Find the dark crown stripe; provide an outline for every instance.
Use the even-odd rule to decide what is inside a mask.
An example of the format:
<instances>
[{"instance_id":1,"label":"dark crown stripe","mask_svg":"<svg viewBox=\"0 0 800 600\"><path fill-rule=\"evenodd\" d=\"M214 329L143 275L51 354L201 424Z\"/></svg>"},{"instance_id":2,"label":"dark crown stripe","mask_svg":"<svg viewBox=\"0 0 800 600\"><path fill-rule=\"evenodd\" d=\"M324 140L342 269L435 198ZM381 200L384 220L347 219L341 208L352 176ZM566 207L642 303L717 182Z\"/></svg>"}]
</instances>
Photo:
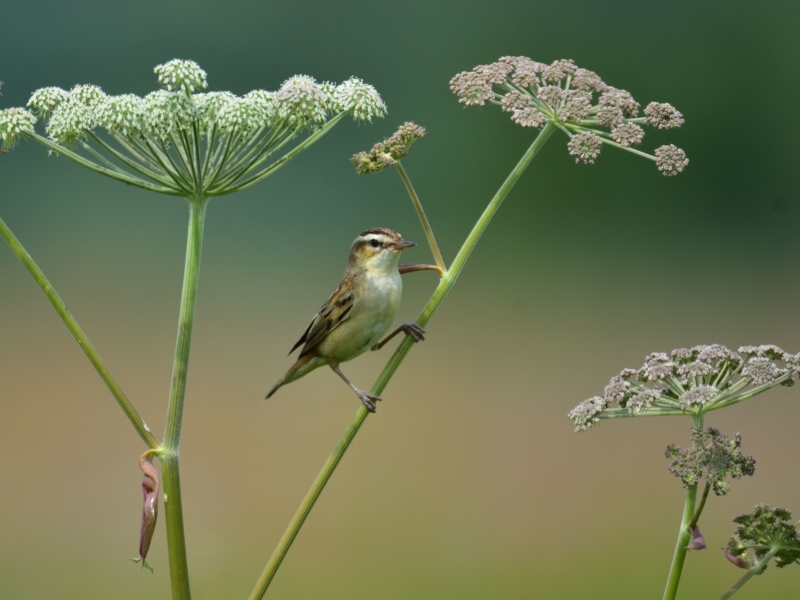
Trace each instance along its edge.
<instances>
[{"instance_id":1,"label":"dark crown stripe","mask_svg":"<svg viewBox=\"0 0 800 600\"><path fill-rule=\"evenodd\" d=\"M360 236L365 236L370 234L374 234L385 235L391 238L399 237L398 233L390 229L384 228L371 228L361 233Z\"/></svg>"}]
</instances>

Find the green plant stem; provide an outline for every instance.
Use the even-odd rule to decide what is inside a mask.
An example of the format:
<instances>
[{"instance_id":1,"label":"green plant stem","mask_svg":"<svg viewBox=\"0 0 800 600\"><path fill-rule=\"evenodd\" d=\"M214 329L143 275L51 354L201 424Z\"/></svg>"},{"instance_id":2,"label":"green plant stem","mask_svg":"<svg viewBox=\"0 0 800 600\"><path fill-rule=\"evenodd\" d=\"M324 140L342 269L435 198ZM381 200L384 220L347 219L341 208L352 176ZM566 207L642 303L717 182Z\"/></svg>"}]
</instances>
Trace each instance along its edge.
<instances>
[{"instance_id":1,"label":"green plant stem","mask_svg":"<svg viewBox=\"0 0 800 600\"><path fill-rule=\"evenodd\" d=\"M126 395L101 357L44 274L2 219L0 219L0 234L14 253L32 276L78 343L140 436L150 449L160 449L161 445L149 429Z\"/></svg>"},{"instance_id":2,"label":"green plant stem","mask_svg":"<svg viewBox=\"0 0 800 600\"><path fill-rule=\"evenodd\" d=\"M418 213L430 245L437 266L444 272L447 270L442 256L434 236L432 229L419 199L403 167L401 162L397 162L395 165L406 187L413 204Z\"/></svg>"},{"instance_id":3,"label":"green plant stem","mask_svg":"<svg viewBox=\"0 0 800 600\"><path fill-rule=\"evenodd\" d=\"M190 593L181 497L179 465L180 461L180 439L191 341L196 301L204 221L207 198L189 198L190 212L186 258L175 356L164 436L164 449L160 455L163 479L170 574L173 600L190 600Z\"/></svg>"},{"instance_id":4,"label":"green plant stem","mask_svg":"<svg viewBox=\"0 0 800 600\"><path fill-rule=\"evenodd\" d=\"M767 564L779 550L779 546L774 546L744 575L727 591L720 596L718 600L726 600L729 598L754 576L763 571Z\"/></svg>"},{"instance_id":5,"label":"green plant stem","mask_svg":"<svg viewBox=\"0 0 800 600\"><path fill-rule=\"evenodd\" d=\"M360 406L354 418L348 426L297 510L250 595L250 600L260 600L264 595L294 540L315 503L369 413L364 406ZM441 279L431 298L416 322L424 327L456 281L468 258L487 226L514 185L555 129L554 125L548 122L508 176L486 208L458 253L450 269ZM369 392L378 395L382 392L413 345L411 338L406 336L392 356Z\"/></svg>"},{"instance_id":6,"label":"green plant stem","mask_svg":"<svg viewBox=\"0 0 800 600\"><path fill-rule=\"evenodd\" d=\"M706 482L700 503L696 510L692 519L688 527L696 527L705 505L711 486L708 482Z\"/></svg>"},{"instance_id":7,"label":"green plant stem","mask_svg":"<svg viewBox=\"0 0 800 600\"><path fill-rule=\"evenodd\" d=\"M687 492L681 524L670 570L663 598L665 600L674 600L676 596L683 567L688 550L688 546L691 536L689 528L695 513L695 507L697 492L697 483L689 488ZM702 431L704 424L704 415L694 416L694 426Z\"/></svg>"},{"instance_id":8,"label":"green plant stem","mask_svg":"<svg viewBox=\"0 0 800 600\"><path fill-rule=\"evenodd\" d=\"M342 112L333 117L325 124L279 159L261 171L247 179L234 185L232 181L224 190L215 188L209 191L210 194L217 196L227 195L241 190L251 186L267 177L286 164L299 154L312 145L323 136L342 119L346 112ZM267 160L263 157L247 167L251 171L260 164L262 160ZM242 172L242 177L246 174Z\"/></svg>"},{"instance_id":9,"label":"green plant stem","mask_svg":"<svg viewBox=\"0 0 800 600\"><path fill-rule=\"evenodd\" d=\"M56 154L63 156L93 171L134 186L151 191L168 195L181 196L182 192L174 189L152 184L130 174L105 168L66 148L34 132L30 132L25 135L37 141Z\"/></svg>"}]
</instances>

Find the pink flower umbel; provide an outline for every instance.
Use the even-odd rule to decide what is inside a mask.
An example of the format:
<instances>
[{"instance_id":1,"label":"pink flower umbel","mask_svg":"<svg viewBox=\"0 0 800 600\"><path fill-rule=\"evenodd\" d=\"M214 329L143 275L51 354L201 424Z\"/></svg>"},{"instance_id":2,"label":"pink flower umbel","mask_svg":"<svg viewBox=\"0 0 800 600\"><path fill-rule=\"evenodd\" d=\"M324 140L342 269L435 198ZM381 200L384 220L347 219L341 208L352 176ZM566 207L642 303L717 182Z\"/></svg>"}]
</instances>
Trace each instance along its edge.
<instances>
[{"instance_id":1,"label":"pink flower umbel","mask_svg":"<svg viewBox=\"0 0 800 600\"><path fill-rule=\"evenodd\" d=\"M523 127L540 128L547 122L553 123L569 137L568 151L578 163L593 164L605 143L653 160L664 175L671 176L683 171L688 164L685 152L673 145L662 146L650 154L632 148L642 142L644 135L643 125L650 125L658 129L669 129L679 127L684 123L683 115L669 104L652 102L644 109L644 117L639 117L640 105L629 92L605 84L596 73L579 67L571 60L558 60L549 65L523 57L506 56L489 65L479 65L452 78L450 88L466 106L482 106L488 103L499 105L503 111L510 113L511 121Z\"/></svg>"},{"instance_id":2,"label":"pink flower umbel","mask_svg":"<svg viewBox=\"0 0 800 600\"><path fill-rule=\"evenodd\" d=\"M640 370L625 369L611 379L602 396L595 396L579 404L568 415L575 425L575 431L584 431L604 419L624 417L678 415L698 416L745 400L777 385L791 386L800 368L800 355L790 354L773 345L739 347L738 353L718 344L675 349L669 354L661 352L650 353Z\"/></svg>"}]
</instances>

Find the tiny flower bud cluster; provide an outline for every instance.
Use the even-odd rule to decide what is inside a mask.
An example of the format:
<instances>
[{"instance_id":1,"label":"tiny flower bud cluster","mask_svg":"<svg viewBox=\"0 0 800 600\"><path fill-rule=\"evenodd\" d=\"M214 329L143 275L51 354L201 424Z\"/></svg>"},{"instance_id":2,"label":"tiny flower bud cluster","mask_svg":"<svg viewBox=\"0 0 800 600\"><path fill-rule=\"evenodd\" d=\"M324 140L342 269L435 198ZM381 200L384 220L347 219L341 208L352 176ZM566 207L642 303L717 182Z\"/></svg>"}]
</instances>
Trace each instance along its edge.
<instances>
[{"instance_id":1,"label":"tiny flower bud cluster","mask_svg":"<svg viewBox=\"0 0 800 600\"><path fill-rule=\"evenodd\" d=\"M792 516L790 511L760 503L749 513L742 514L733 520L737 527L726 548L726 556L738 566L749 568L751 563L743 559L748 553L749 549L754 549L756 560L760 559L773 549L777 550L774 556L777 567L781 568L791 564L800 564L800 533L791 522Z\"/></svg>"},{"instance_id":2,"label":"tiny flower bud cluster","mask_svg":"<svg viewBox=\"0 0 800 600\"><path fill-rule=\"evenodd\" d=\"M454 76L450 82L450 89L459 96L459 101L467 106L482 106L488 103L498 104L503 111L511 113L512 121L524 127L541 128L547 121L555 124L571 138L568 150L578 163L593 164L604 143L628 149L641 143L645 133L640 125L648 124L659 129L679 128L684 122L682 114L668 103L651 103L644 109L645 117L639 117L640 104L625 90L615 88L603 82L596 73L576 66L572 60L558 60L548 65L523 57L506 56L491 64L478 66ZM688 164L685 153L673 145L657 148L654 156L635 151L657 162L658 169L665 175L670 176L681 172ZM611 131L604 131L598 127L606 127Z\"/></svg>"},{"instance_id":3,"label":"tiny flower bud cluster","mask_svg":"<svg viewBox=\"0 0 800 600\"><path fill-rule=\"evenodd\" d=\"M351 160L359 174L369 174L376 173L387 167L395 165L398 161L408 155L415 140L424 137L426 133L426 129L411 122L406 122L391 136L383 141L375 144L369 152L361 152L354 155Z\"/></svg>"},{"instance_id":4,"label":"tiny flower bud cluster","mask_svg":"<svg viewBox=\"0 0 800 600\"><path fill-rule=\"evenodd\" d=\"M84 85L77 85L70 91L69 95L90 108L95 109L106 99L106 94L97 86L89 84Z\"/></svg>"},{"instance_id":5,"label":"tiny flower bud cluster","mask_svg":"<svg viewBox=\"0 0 800 600\"><path fill-rule=\"evenodd\" d=\"M61 145L71 145L77 141L85 139L86 132L93 129L97 123L93 110L76 97L70 95L55 108L46 127L47 133L52 140Z\"/></svg>"},{"instance_id":6,"label":"tiny flower bud cluster","mask_svg":"<svg viewBox=\"0 0 800 600\"><path fill-rule=\"evenodd\" d=\"M717 430L709 427L705 432L697 427L692 429L691 438L693 443L691 447L682 449L675 445L668 445L665 455L670 461L669 472L680 478L684 488L688 489L698 484L700 480L708 481L716 496L726 495L730 487L724 480L727 474L735 479L753 475L755 471L755 459L751 456L744 456L741 451L741 436L737 433L733 440L729 440Z\"/></svg>"},{"instance_id":7,"label":"tiny flower bud cluster","mask_svg":"<svg viewBox=\"0 0 800 600\"><path fill-rule=\"evenodd\" d=\"M60 88L54 87L46 87L35 91L29 100L27 105L37 117L45 120L49 118L55 108L63 101L69 97L69 93Z\"/></svg>"},{"instance_id":8,"label":"tiny flower bud cluster","mask_svg":"<svg viewBox=\"0 0 800 600\"><path fill-rule=\"evenodd\" d=\"M332 90L333 107L336 112L349 111L353 116L354 120L371 122L372 117L384 117L388 109L375 88L356 77L352 77ZM327 83L328 88L333 87Z\"/></svg>"},{"instance_id":9,"label":"tiny flower bud cluster","mask_svg":"<svg viewBox=\"0 0 800 600\"><path fill-rule=\"evenodd\" d=\"M7 149L13 148L23 134L33 131L36 121L36 117L28 111L22 108L11 108L0 111L0 140L2 140L2 148Z\"/></svg>"},{"instance_id":10,"label":"tiny flower bud cluster","mask_svg":"<svg viewBox=\"0 0 800 600\"><path fill-rule=\"evenodd\" d=\"M326 96L322 88L318 86L313 78L300 75L291 78L284 83L273 98L278 118L286 120L290 123L298 122L309 123L318 126L325 122L329 109Z\"/></svg>"},{"instance_id":11,"label":"tiny flower bud cluster","mask_svg":"<svg viewBox=\"0 0 800 600\"><path fill-rule=\"evenodd\" d=\"M158 76L158 83L169 91L180 90L187 94L207 87L206 73L196 62L189 60L173 59L161 65L155 66L154 71Z\"/></svg>"},{"instance_id":12,"label":"tiny flower bud cluster","mask_svg":"<svg viewBox=\"0 0 800 600\"><path fill-rule=\"evenodd\" d=\"M738 353L717 344L675 349L669 354L661 352L649 354L640 370L625 369L611 379L602 396L595 396L578 405L568 415L574 422L576 431L586 430L603 418L616 418L626 416L678 414L700 414L738 402L779 384L789 386L794 385L794 377L800 370L800 356L785 352L774 345L740 347ZM611 408L615 403L620 408Z\"/></svg>"}]
</instances>

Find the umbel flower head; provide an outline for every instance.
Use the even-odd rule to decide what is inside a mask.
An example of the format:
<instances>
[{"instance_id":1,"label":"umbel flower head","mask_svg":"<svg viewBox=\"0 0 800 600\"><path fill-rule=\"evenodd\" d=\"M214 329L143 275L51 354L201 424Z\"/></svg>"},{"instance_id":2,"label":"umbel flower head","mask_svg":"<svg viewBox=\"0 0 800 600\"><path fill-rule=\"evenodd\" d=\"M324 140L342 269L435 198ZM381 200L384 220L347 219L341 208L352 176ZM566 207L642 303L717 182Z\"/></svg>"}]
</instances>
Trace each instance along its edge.
<instances>
[{"instance_id":1,"label":"umbel flower head","mask_svg":"<svg viewBox=\"0 0 800 600\"><path fill-rule=\"evenodd\" d=\"M679 128L684 122L683 116L671 104L654 102L645 107L644 116L640 116L640 104L625 90L616 88L604 83L596 73L579 67L571 60L558 60L549 65L523 57L506 56L491 64L477 66L470 71L459 73L451 79L450 88L466 106L482 106L488 103L496 104L510 114L511 121L523 127L540 128L547 122L554 124L569 137L568 152L579 162L592 165L599 155L604 144L618 147L653 160L659 171L668 176L679 174L689 163L683 150L671 144L659 148L651 155L632 148L642 142L644 135L643 125L649 125L659 129Z\"/></svg>"},{"instance_id":2,"label":"umbel flower head","mask_svg":"<svg viewBox=\"0 0 800 600\"><path fill-rule=\"evenodd\" d=\"M730 486L723 480L728 475L735 479L753 475L755 471L755 459L751 456L743 456L741 449L741 436L737 433L733 440L729 440L716 429L710 427L705 431L699 428L693 428L691 434L693 445L688 448L682 449L675 445L668 445L665 454L670 461L669 471L681 479L684 488L688 489L698 484L699 480L705 480L710 484L715 494L719 496L727 494Z\"/></svg>"},{"instance_id":3,"label":"umbel flower head","mask_svg":"<svg viewBox=\"0 0 800 600\"><path fill-rule=\"evenodd\" d=\"M36 121L36 117L28 111L22 108L11 108L0 111L0 140L2 140L2 149L8 149L13 148L24 135L32 132Z\"/></svg>"},{"instance_id":4,"label":"umbel flower head","mask_svg":"<svg viewBox=\"0 0 800 600\"><path fill-rule=\"evenodd\" d=\"M759 503L750 513L743 514L733 519L737 526L735 532L727 544L726 555L733 563L744 568L749 568L752 562L743 559L752 551L758 561L772 550L775 550L774 558L779 568L795 563L800 564L800 533L795 525L791 524L791 511ZM766 568L765 564L758 574Z\"/></svg>"},{"instance_id":5,"label":"umbel flower head","mask_svg":"<svg viewBox=\"0 0 800 600\"><path fill-rule=\"evenodd\" d=\"M713 344L673 350L670 354L659 352L649 354L640 370L624 369L610 380L602 396L592 397L575 407L568 415L575 425L575 431L584 431L602 419L639 416L682 415L698 415L743 401L777 385L791 386L800 367L800 355L790 354L773 345L745 346L734 352L721 345Z\"/></svg>"},{"instance_id":6,"label":"umbel flower head","mask_svg":"<svg viewBox=\"0 0 800 600\"><path fill-rule=\"evenodd\" d=\"M412 146L416 139L424 137L426 133L426 129L411 122L407 122L401 125L393 135L381 142L376 143L369 152L361 152L354 155L351 160L359 174L369 174L376 173L387 167L392 166L410 153Z\"/></svg>"},{"instance_id":7,"label":"umbel flower head","mask_svg":"<svg viewBox=\"0 0 800 600\"><path fill-rule=\"evenodd\" d=\"M194 61L175 59L154 68L161 89L141 97L132 94L108 95L95 85L78 85L68 91L53 86L34 91L27 108L13 108L0 111L0 140L9 148L25 135L42 143L53 153L65 156L91 169L129 184L163 193L197 198L225 195L252 185L272 173L322 136L347 113L359 122L386 115L386 107L375 88L354 77L339 85L317 82L311 76L299 75L290 78L276 91L254 90L240 97L228 92L203 92L208 86L206 72ZM275 153L291 143L300 140L305 133L307 137L276 161ZM37 118L43 120L47 138L35 132Z\"/></svg>"}]
</instances>

